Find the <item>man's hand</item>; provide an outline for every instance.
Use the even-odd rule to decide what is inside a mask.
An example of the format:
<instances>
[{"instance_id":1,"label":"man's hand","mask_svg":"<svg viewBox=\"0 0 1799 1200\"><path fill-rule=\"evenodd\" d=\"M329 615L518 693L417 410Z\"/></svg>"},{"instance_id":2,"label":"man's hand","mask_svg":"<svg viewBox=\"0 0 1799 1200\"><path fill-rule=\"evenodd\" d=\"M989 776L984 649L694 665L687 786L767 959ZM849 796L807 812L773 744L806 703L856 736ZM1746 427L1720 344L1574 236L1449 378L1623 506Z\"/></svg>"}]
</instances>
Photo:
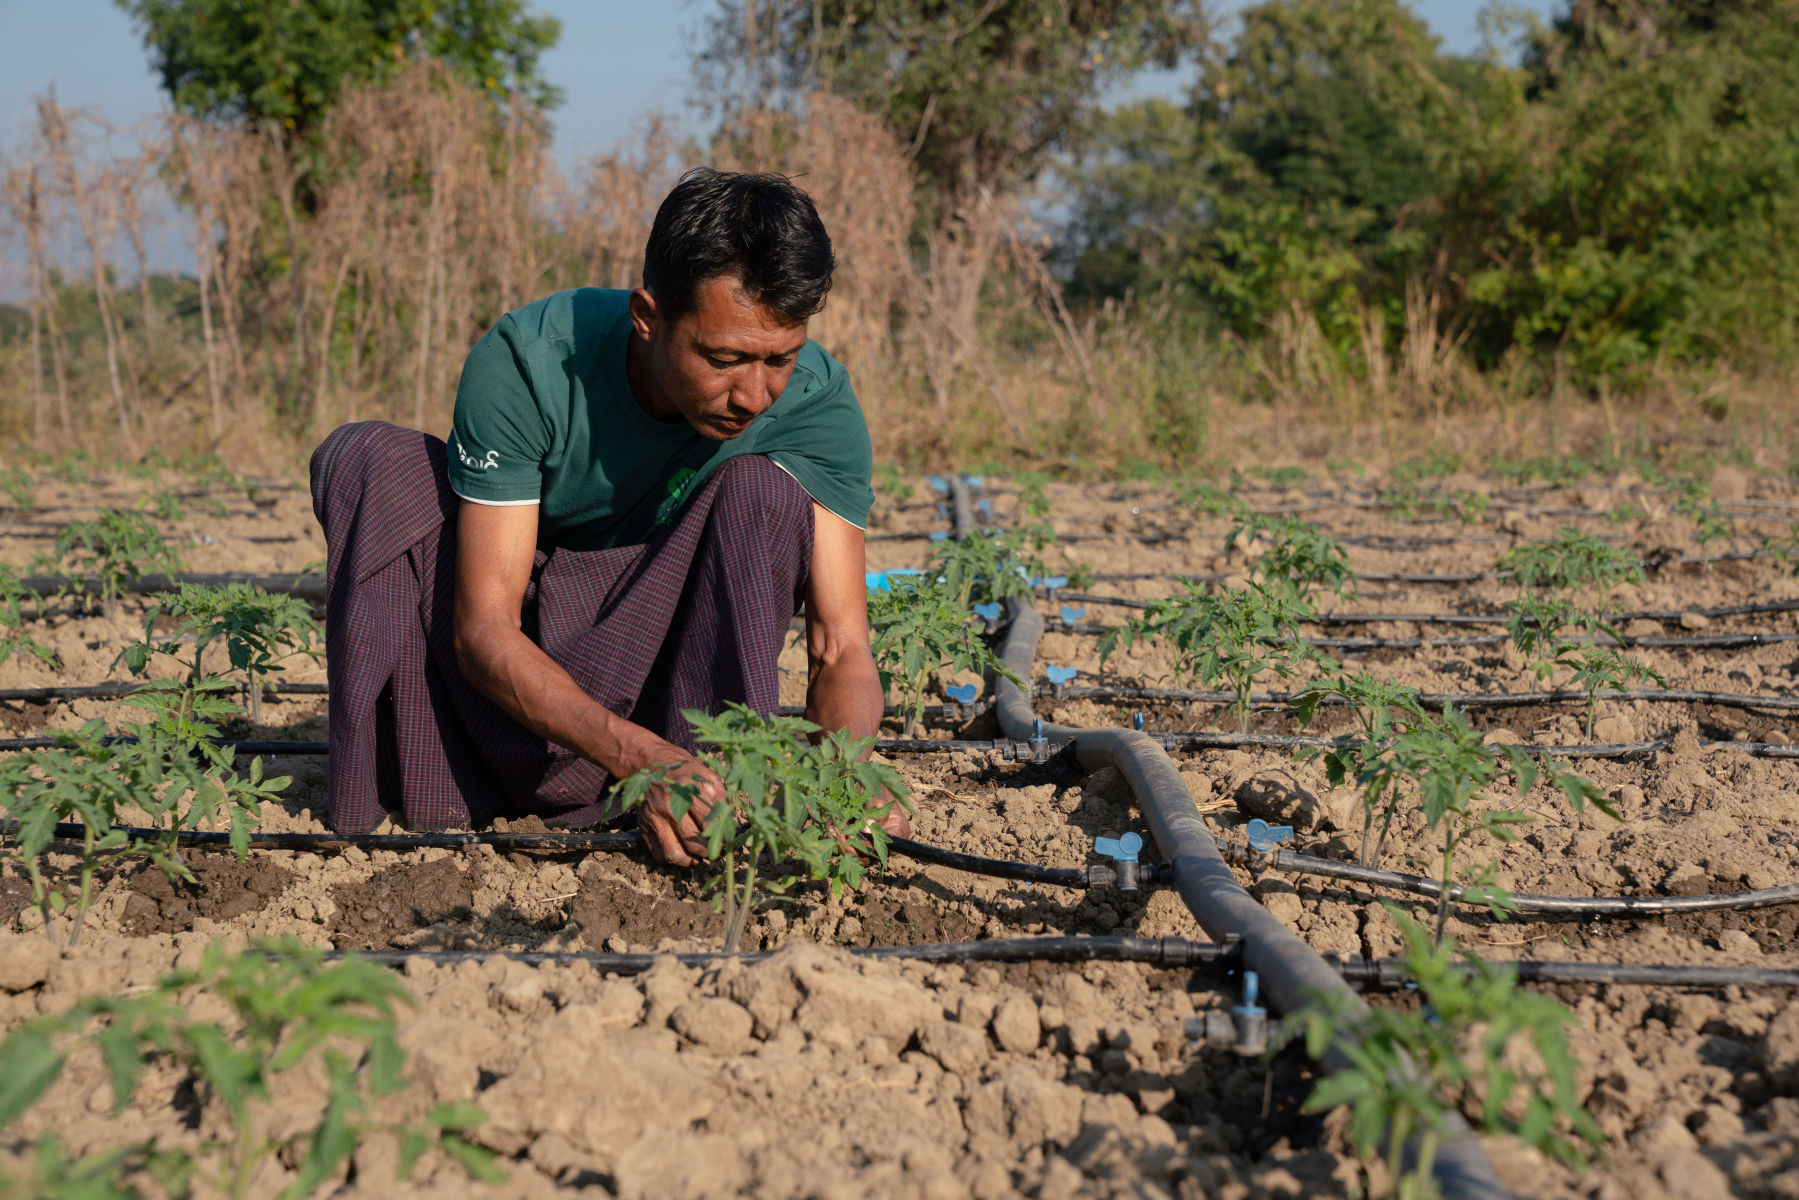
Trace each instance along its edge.
<instances>
[{"instance_id":1,"label":"man's hand","mask_svg":"<svg viewBox=\"0 0 1799 1200\"><path fill-rule=\"evenodd\" d=\"M693 866L707 857L706 839L702 831L711 809L725 800L723 785L716 774L694 757L674 745L665 743L668 755L656 764L667 768L666 783L651 788L639 811L639 827L653 856L665 865ZM697 788L697 794L687 812L677 822L671 806L676 787L682 785Z\"/></svg>"},{"instance_id":2,"label":"man's hand","mask_svg":"<svg viewBox=\"0 0 1799 1200\"><path fill-rule=\"evenodd\" d=\"M876 823L891 836L908 838L912 835L908 811L896 799L892 799L885 814Z\"/></svg>"}]
</instances>

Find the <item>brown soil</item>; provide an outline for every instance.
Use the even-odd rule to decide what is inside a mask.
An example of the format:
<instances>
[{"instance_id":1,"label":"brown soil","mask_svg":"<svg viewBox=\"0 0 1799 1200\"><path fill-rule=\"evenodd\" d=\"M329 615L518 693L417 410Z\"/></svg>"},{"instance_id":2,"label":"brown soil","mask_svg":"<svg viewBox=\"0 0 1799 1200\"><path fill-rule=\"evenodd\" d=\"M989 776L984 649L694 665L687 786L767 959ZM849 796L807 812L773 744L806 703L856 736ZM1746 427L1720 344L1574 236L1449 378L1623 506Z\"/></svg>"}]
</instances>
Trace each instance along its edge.
<instances>
[{"instance_id":1,"label":"brown soil","mask_svg":"<svg viewBox=\"0 0 1799 1200\"><path fill-rule=\"evenodd\" d=\"M476 1137L504 1156L512 1181L485 1194L532 1196L576 1189L626 1196L1308 1196L1352 1193L1343 1115L1296 1116L1312 1081L1304 1060L1285 1053L1269 1068L1185 1046L1182 1018L1236 1000L1205 977L1113 964L932 968L851 960L842 947L1071 932L1204 936L1171 891L1112 897L968 876L895 858L889 876L845 897L803 887L757 912L745 945L782 950L765 965L697 972L668 963L637 979L609 978L587 966L408 966L404 980L419 1004L401 1016L416 1086L406 1104L476 1098L490 1116ZM99 987L136 987L213 939L288 935L326 946L630 950L715 948L722 924L695 877L623 855L361 852L324 856L254 855L244 867L208 861L202 895L157 894L147 873L96 906L82 950L0 989L0 1029ZM1576 1014L1581 1099L1607 1132L1607 1163L1580 1177L1500 1138L1486 1143L1502 1179L1520 1195L1631 1200L1799 1194L1799 1011L1785 991L1558 988ZM1517 845L1472 847L1514 890L1583 895L1733 891L1799 880L1799 763L1699 749L1694 739L1799 737L1799 717L1700 706L1601 702L1598 740L1681 740L1654 756L1573 763L1615 799L1624 820L1572 812L1554 791L1487 798L1535 817ZM966 852L1064 866L1086 865L1094 837L1145 827L1118 775L956 753L896 759L914 792L918 839ZM1454 919L1461 944L1488 957L1799 966L1799 905L1640 922ZM1350 546L1360 571L1486 571L1509 546L1574 523L1637 549L1695 552L1690 529L1631 479L1504 495L1461 544ZM1292 821L1298 850L1345 857L1359 850L1360 801L1284 750L1178 753L1182 776L1218 838L1239 841L1252 814ZM1167 488L1052 484L1051 501L1064 529L1100 536L1068 548L1099 573L1244 572L1246 553L1222 548L1227 523L1168 507ZM1384 956L1398 947L1380 898L1419 907L1419 900L1305 878L1238 875L1266 907L1320 951ZM180 1145L199 1136L166 1090L111 1118L99 1101L104 1065L81 1059L15 1129L22 1139L53 1128L78 1152L150 1135ZM295 570L324 552L299 493L267 515L192 520L194 570ZM1692 608L1799 597L1799 581L1771 562L1664 569L1588 601L1609 609ZM141 623L141 601L109 617L54 615L27 630L64 655L60 671L19 655L0 667L0 687L98 682ZM1349 655L1350 664L1431 691L1520 691L1542 686L1508 648L1468 647ZM1791 696L1799 686L1799 645L1637 652L1673 686ZM1366 611L1499 611L1510 585L1487 580L1469 585L1373 584L1341 607ZM1232 717L1213 706L1038 702L1042 715L1078 725L1119 725L1141 707L1152 729L1230 728ZM336 1195L483 1195L435 1157L404 1185L371 1147ZM1580 741L1581 705L1474 711L1496 740ZM322 759L284 759L274 767L295 779L264 827L316 831L326 798ZM10 965L43 956L47 941L14 873L0 877L0 953ZM132 718L115 702L84 701L0 711L7 734ZM1799 613L1632 623L1630 634L1799 630ZM1371 508L1306 511L1338 537L1403 537L1421 528ZM268 737L324 738L324 697L290 697L268 705ZM1429 872L1437 839L1414 816L1395 824L1382 865ZM1108 660L1106 678L1168 686L1175 663L1158 647L1134 647ZM1094 637L1050 632L1038 658L1100 678ZM922 532L942 525L930 505L876 510L875 528ZM871 542L869 569L918 565L927 541ZM806 655L797 638L782 655L782 703L804 700ZM1496 632L1391 622L1327 631L1376 636ZM1170 593L1170 579L1100 581L1088 591L1142 599ZM1637 523L1538 515L1629 503L1652 513ZM1793 518L1742 519L1738 550ZM1750 495L1793 500L1792 484L1751 478ZM293 1177L277 1163L252 1191L272 1197ZM1295 732L1289 714L1257 713L1257 732ZM1304 491L1256 493L1260 506L1309 503ZM1127 610L1087 601L1087 621L1118 623ZM23 564L31 543L0 539L0 559ZM288 680L322 681L322 667L297 658ZM1446 486L1495 492L1490 482L1460 476ZM990 716L959 736L996 737ZM17 1142L0 1147L0 1171L12 1168ZM1015 499L999 494L995 519L1008 520ZM1346 728L1326 709L1313 731ZM1257 689L1295 686L1268 674Z\"/></svg>"},{"instance_id":2,"label":"brown soil","mask_svg":"<svg viewBox=\"0 0 1799 1200\"><path fill-rule=\"evenodd\" d=\"M295 873L272 859L256 858L240 862L228 852L190 851L183 858L195 878L193 883L170 878L154 866L140 867L131 878L123 916L125 930L138 935L163 934L194 929L197 917L224 923L260 911L284 892Z\"/></svg>"},{"instance_id":3,"label":"brown soil","mask_svg":"<svg viewBox=\"0 0 1799 1200\"><path fill-rule=\"evenodd\" d=\"M421 928L442 934L468 927L474 919L475 876L455 860L444 858L432 862L398 864L380 869L363 882L333 885L329 893L337 911L329 929L333 944L339 948L380 948L421 944L414 936ZM436 945L436 937L424 941Z\"/></svg>"}]
</instances>

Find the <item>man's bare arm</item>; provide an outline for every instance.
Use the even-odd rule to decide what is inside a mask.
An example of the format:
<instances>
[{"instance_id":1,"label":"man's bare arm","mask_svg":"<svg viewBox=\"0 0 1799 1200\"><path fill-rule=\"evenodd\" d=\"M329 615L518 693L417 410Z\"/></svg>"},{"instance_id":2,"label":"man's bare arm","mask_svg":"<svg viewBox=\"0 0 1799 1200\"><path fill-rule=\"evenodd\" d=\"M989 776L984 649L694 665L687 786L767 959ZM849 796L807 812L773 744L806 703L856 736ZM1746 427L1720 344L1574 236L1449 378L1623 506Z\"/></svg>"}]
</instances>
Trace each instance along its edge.
<instances>
[{"instance_id":1,"label":"man's bare arm","mask_svg":"<svg viewBox=\"0 0 1799 1200\"><path fill-rule=\"evenodd\" d=\"M685 865L705 855L697 817L723 797L718 780L680 747L615 714L586 695L573 678L522 632L522 605L534 562L538 512L537 505L490 506L464 502L459 512L454 636L457 662L466 680L524 727L597 763L618 778L658 765L680 765L700 788L701 808L677 824L668 810L666 795L652 795L641 821L652 848L663 861Z\"/></svg>"},{"instance_id":2,"label":"man's bare arm","mask_svg":"<svg viewBox=\"0 0 1799 1200\"><path fill-rule=\"evenodd\" d=\"M814 547L806 604L806 633L809 667L806 718L828 730L843 729L858 737L878 736L885 698L872 653L867 617L866 562L864 533L815 502L814 507ZM893 834L906 837L910 829L904 810L896 806L882 824Z\"/></svg>"}]
</instances>

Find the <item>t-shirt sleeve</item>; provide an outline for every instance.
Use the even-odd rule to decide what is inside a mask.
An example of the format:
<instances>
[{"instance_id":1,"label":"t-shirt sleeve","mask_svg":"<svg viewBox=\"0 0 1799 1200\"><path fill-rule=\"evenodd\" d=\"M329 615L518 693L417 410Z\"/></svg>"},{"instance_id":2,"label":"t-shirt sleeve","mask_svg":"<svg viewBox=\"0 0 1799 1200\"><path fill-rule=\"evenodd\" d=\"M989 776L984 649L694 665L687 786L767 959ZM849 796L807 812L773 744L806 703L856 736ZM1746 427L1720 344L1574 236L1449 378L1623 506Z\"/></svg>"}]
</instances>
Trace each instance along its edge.
<instances>
[{"instance_id":1,"label":"t-shirt sleeve","mask_svg":"<svg viewBox=\"0 0 1799 1200\"><path fill-rule=\"evenodd\" d=\"M541 466L551 448L551 438L522 355L517 348L518 334L509 315L480 339L465 360L457 393L448 452L448 477L453 490L464 499L487 504L522 504L540 502L542 490Z\"/></svg>"},{"instance_id":2,"label":"t-shirt sleeve","mask_svg":"<svg viewBox=\"0 0 1799 1200\"><path fill-rule=\"evenodd\" d=\"M869 430L845 368L821 352L819 369L807 373L807 392L792 410L783 414L765 448L758 449L794 477L815 501L859 529L866 529L874 497L872 488L873 456Z\"/></svg>"}]
</instances>

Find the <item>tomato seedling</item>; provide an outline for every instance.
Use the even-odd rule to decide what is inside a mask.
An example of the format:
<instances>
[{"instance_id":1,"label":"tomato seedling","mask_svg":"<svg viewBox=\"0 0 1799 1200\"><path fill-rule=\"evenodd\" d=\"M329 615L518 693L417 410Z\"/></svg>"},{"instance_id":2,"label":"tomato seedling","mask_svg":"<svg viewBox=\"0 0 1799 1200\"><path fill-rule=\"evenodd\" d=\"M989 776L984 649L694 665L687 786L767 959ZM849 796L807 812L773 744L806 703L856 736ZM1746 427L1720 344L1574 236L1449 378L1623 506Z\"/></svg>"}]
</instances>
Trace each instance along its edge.
<instances>
[{"instance_id":1,"label":"tomato seedling","mask_svg":"<svg viewBox=\"0 0 1799 1200\"><path fill-rule=\"evenodd\" d=\"M1229 531L1223 544L1227 554L1240 540L1246 544L1260 539L1269 548L1251 564L1251 573L1270 585L1284 588L1308 600L1321 588L1339 595L1353 595L1357 586L1343 545L1327 536L1318 526L1289 517L1252 517Z\"/></svg>"},{"instance_id":2,"label":"tomato seedling","mask_svg":"<svg viewBox=\"0 0 1799 1200\"><path fill-rule=\"evenodd\" d=\"M103 724L96 719L74 732L56 732L56 748L16 753L0 761L0 810L17 823L14 848L0 852L19 861L31 883L31 903L39 908L48 938L57 942L52 916L72 903L52 882L48 856L58 822L79 821L83 827L69 946L78 944L87 912L104 889L97 887L101 866L132 857L146 858L169 878L193 883L194 877L178 855L178 833L223 818L229 822L232 846L240 859L247 854L249 833L258 825L261 801L276 799L290 781L287 777L263 779L260 759L253 760L248 777L210 775L188 755L187 747L153 727L135 727L138 739L106 741ZM136 841L111 826L131 812L142 812L158 836Z\"/></svg>"},{"instance_id":3,"label":"tomato seedling","mask_svg":"<svg viewBox=\"0 0 1799 1200\"><path fill-rule=\"evenodd\" d=\"M98 577L103 612L109 616L131 580L148 573L174 574L184 569L177 550L167 544L160 531L141 513L103 508L96 519L68 523L58 532L54 547L54 562L67 567L70 575L91 574Z\"/></svg>"},{"instance_id":4,"label":"tomato seedling","mask_svg":"<svg viewBox=\"0 0 1799 1200\"><path fill-rule=\"evenodd\" d=\"M1501 555L1497 564L1500 571L1509 573L1518 584L1526 588L1572 589L1591 584L1606 587L1625 582L1642 583L1645 578L1642 563L1634 553L1574 528L1564 528L1550 541L1517 546Z\"/></svg>"},{"instance_id":5,"label":"tomato seedling","mask_svg":"<svg viewBox=\"0 0 1799 1200\"><path fill-rule=\"evenodd\" d=\"M905 728L922 719L927 686L934 671L942 669L994 672L1025 688L1026 684L1000 658L981 635L981 629L947 584L919 576L892 576L888 589L871 591L867 601L873 653L884 691L897 685L902 721Z\"/></svg>"},{"instance_id":6,"label":"tomato seedling","mask_svg":"<svg viewBox=\"0 0 1799 1200\"><path fill-rule=\"evenodd\" d=\"M1365 808L1383 813L1382 837L1408 791L1415 799L1428 829L1440 829L1443 838L1435 935L1439 942L1446 936L1452 889L1457 881L1456 854L1471 838L1483 833L1504 844L1516 840L1515 827L1534 819L1526 814L1482 807L1476 803L1481 793L1509 773L1522 800L1542 776L1561 791L1577 811L1589 803L1617 819L1617 811L1599 787L1583 777L1552 766L1546 774L1525 748L1502 744L1498 758L1454 706L1446 706L1440 719L1427 718L1379 749L1361 769L1357 782L1363 787ZM1496 882L1494 866L1487 864L1471 871L1461 901L1485 905L1496 918L1511 910L1510 894Z\"/></svg>"},{"instance_id":7,"label":"tomato seedling","mask_svg":"<svg viewBox=\"0 0 1799 1200\"><path fill-rule=\"evenodd\" d=\"M1101 667L1121 644L1128 647L1139 642L1166 642L1176 654L1174 679L1209 688L1223 681L1236 694L1232 707L1242 731L1248 730L1251 691L1256 674L1270 670L1286 680L1316 654L1299 639L1297 623L1314 615L1310 604L1286 588L1252 584L1248 588L1209 593L1200 582L1186 581L1182 595L1151 601L1143 614L1103 633L1098 646Z\"/></svg>"},{"instance_id":8,"label":"tomato seedling","mask_svg":"<svg viewBox=\"0 0 1799 1200\"><path fill-rule=\"evenodd\" d=\"M948 539L938 544L931 569L954 592L958 604L965 609L977 602L1003 603L1010 598L1030 599L1033 593L1030 580L1051 573L1040 557L1043 544L1041 528L1015 528L1004 530L982 530L960 539ZM1037 542L1035 551L1026 547L1033 541Z\"/></svg>"},{"instance_id":9,"label":"tomato seedling","mask_svg":"<svg viewBox=\"0 0 1799 1200\"><path fill-rule=\"evenodd\" d=\"M1205 481L1194 481L1183 486L1177 491L1176 502L1178 506L1192 509L1199 514L1212 517L1226 517L1238 521L1247 521L1250 517L1248 505L1230 491Z\"/></svg>"},{"instance_id":10,"label":"tomato seedling","mask_svg":"<svg viewBox=\"0 0 1799 1200\"><path fill-rule=\"evenodd\" d=\"M735 952L756 902L758 885L770 893L783 894L804 876L826 884L833 893L861 885L869 858L885 869L889 836L877 823L895 803L912 812L908 789L893 768L861 758L877 739L855 738L840 730L827 733L803 718L766 717L739 703L729 703L717 717L694 709L683 711L704 750L696 757L721 779L727 797L702 818L708 860L719 868L707 886L716 892L726 920L724 951ZM671 781L666 766L638 772L618 782L616 793L626 810L642 804L653 786L666 786L674 819L683 820L698 798L695 786Z\"/></svg>"},{"instance_id":11,"label":"tomato seedling","mask_svg":"<svg viewBox=\"0 0 1799 1200\"><path fill-rule=\"evenodd\" d=\"M282 1195L301 1198L318 1191L370 1133L388 1133L399 1140L398 1178L407 1178L423 1152L435 1144L481 1180L502 1179L490 1153L460 1136L485 1118L472 1100L442 1102L416 1121L385 1122L367 1115L373 1101L408 1087L394 1008L414 1003L392 970L354 957L326 964L321 953L288 938L234 954L221 943L210 945L197 968L170 972L145 993L81 998L70 1010L25 1022L0 1044L0 1127L16 1119L58 1079L71 1052L86 1043L98 1050L107 1067L115 1114L128 1104L151 1057L178 1064L189 1072L201 1103L220 1106L233 1136L203 1142L196 1151L152 1151L148 1171L171 1192L186 1195L195 1180L233 1199L248 1195L257 1164L272 1154L296 1163L297 1177ZM325 1094L312 1124L270 1111L280 1076L323 1079ZM195 993L204 993L223 1003L229 1022L196 1018ZM88 1170L115 1183L137 1147L111 1160L112 1175L88 1159Z\"/></svg>"},{"instance_id":12,"label":"tomato seedling","mask_svg":"<svg viewBox=\"0 0 1799 1200\"><path fill-rule=\"evenodd\" d=\"M1347 1064L1318 1082L1302 1108L1315 1115L1348 1106L1348 1134L1363 1159L1382 1157L1399 1200L1424 1200L1437 1194L1431 1174L1438 1148L1449 1135L1450 1100L1466 1095L1478 1104L1477 1126L1483 1133L1515 1135L1523 1145L1571 1167L1582 1167L1604 1147L1604 1134L1580 1101L1577 1064L1567 1044L1566 1030L1578 1023L1574 1013L1554 999L1519 988L1514 970L1434 942L1423 927L1389 904L1385 905L1404 941L1403 965L1415 981L1422 1007L1365 1006L1337 992L1317 996L1284 1021L1275 1048L1301 1035L1314 1060L1334 1049Z\"/></svg>"},{"instance_id":13,"label":"tomato seedling","mask_svg":"<svg viewBox=\"0 0 1799 1200\"><path fill-rule=\"evenodd\" d=\"M1360 737L1355 742L1325 751L1303 750L1297 755L1302 760L1321 753L1331 787L1339 787L1358 777L1395 730L1411 729L1428 718L1418 700L1419 690L1393 681L1377 679L1360 670L1352 676L1333 663L1334 672L1311 682L1292 698L1300 730L1308 727L1323 704L1333 696L1343 701L1350 711ZM1370 840L1376 808L1364 794L1364 820L1360 840L1359 861L1365 866L1378 859L1378 846Z\"/></svg>"},{"instance_id":14,"label":"tomato seedling","mask_svg":"<svg viewBox=\"0 0 1799 1200\"><path fill-rule=\"evenodd\" d=\"M27 598L32 599L42 616L42 599L26 589L17 573L10 567L0 564L0 664L4 663L15 653L28 653L48 666L56 666L58 656L52 649L42 646L23 630L27 619L24 611Z\"/></svg>"},{"instance_id":15,"label":"tomato seedling","mask_svg":"<svg viewBox=\"0 0 1799 1200\"><path fill-rule=\"evenodd\" d=\"M1649 681L1666 687L1666 679L1650 667L1624 654L1619 648L1576 641L1565 632L1571 627L1579 629L1588 639L1603 635L1617 640L1621 635L1605 621L1560 597L1539 597L1527 593L1509 603L1508 635L1540 682L1548 682L1559 669L1569 672L1569 681L1586 693L1585 737L1592 738L1599 693L1609 690L1621 690L1632 682Z\"/></svg>"},{"instance_id":16,"label":"tomato seedling","mask_svg":"<svg viewBox=\"0 0 1799 1200\"><path fill-rule=\"evenodd\" d=\"M188 671L188 691L198 692L203 684L213 680L201 670L206 649L215 641L223 641L231 668L244 674L249 697L249 715L253 724L261 724L263 692L267 676L282 670L281 661L302 654L316 661L321 653L312 646L323 635L306 602L290 594L269 592L242 582L220 587L183 583L173 592L158 593L145 617L143 638L121 650L120 658L134 675L141 675L155 656L171 658ZM159 639L153 634L156 623L164 617L172 622L174 637ZM191 659L184 657L184 637L194 637ZM152 690L181 691L163 680Z\"/></svg>"}]
</instances>

